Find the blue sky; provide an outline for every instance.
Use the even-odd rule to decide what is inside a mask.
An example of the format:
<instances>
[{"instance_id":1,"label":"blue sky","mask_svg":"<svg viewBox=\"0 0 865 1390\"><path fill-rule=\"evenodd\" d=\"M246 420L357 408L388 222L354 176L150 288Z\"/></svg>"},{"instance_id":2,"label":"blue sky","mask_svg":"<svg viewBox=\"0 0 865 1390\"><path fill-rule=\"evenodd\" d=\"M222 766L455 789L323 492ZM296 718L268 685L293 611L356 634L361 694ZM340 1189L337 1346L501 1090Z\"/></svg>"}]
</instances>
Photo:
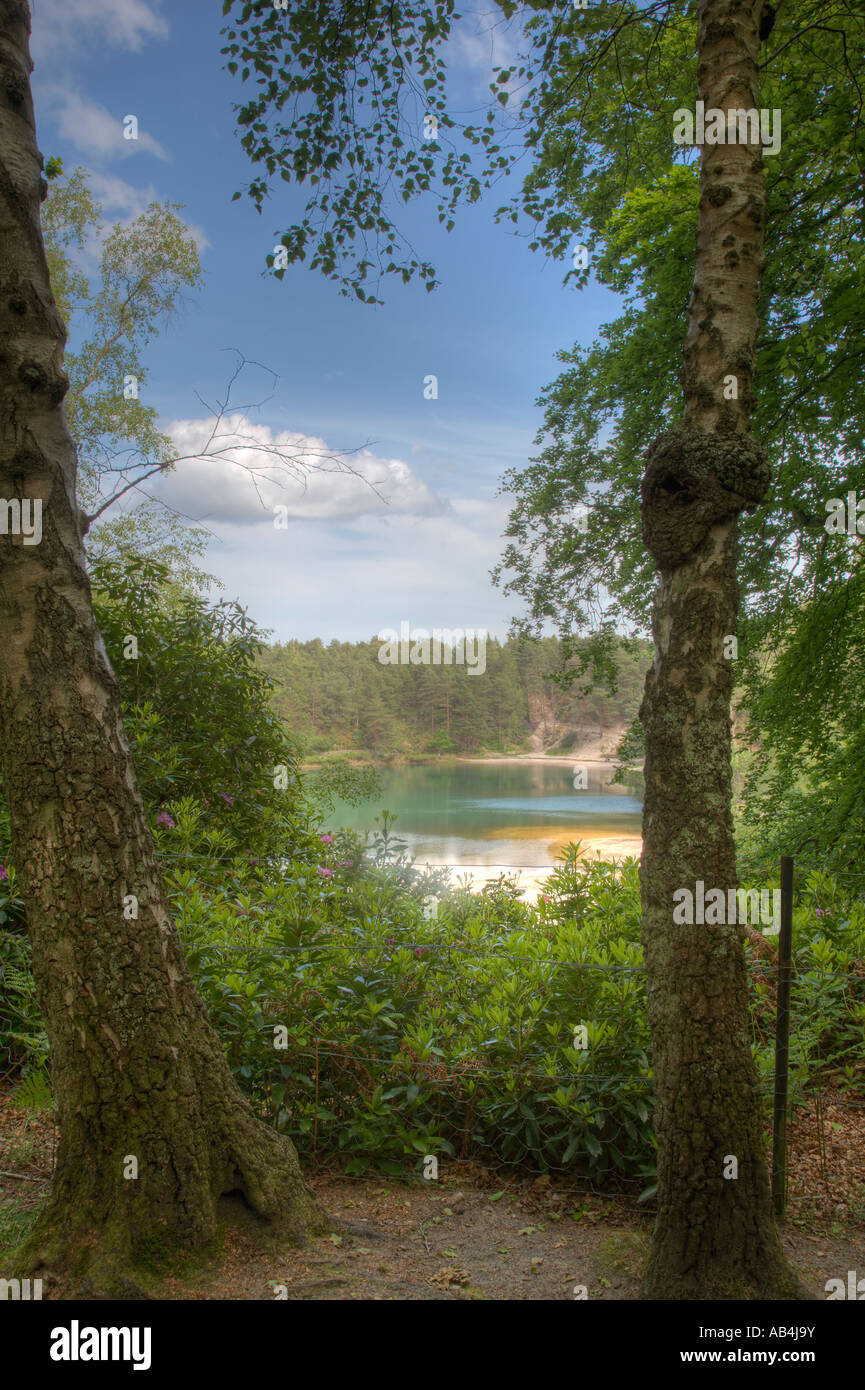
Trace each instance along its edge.
<instances>
[{"instance_id":1,"label":"blue sky","mask_svg":"<svg viewBox=\"0 0 865 1390\"><path fill-rule=\"evenodd\" d=\"M405 619L418 626L480 628L504 636L515 604L490 584L489 571L498 560L508 503L496 494L504 469L527 461L541 418L535 397L557 373L556 350L592 341L601 322L616 316L617 300L591 283L583 292L561 284L566 267L546 261L493 219L493 211L517 185L517 173L472 208L463 208L450 235L439 228L433 199L399 212L401 226L443 282L434 293L394 280L383 285L383 308L347 302L331 282L301 266L290 268L281 283L263 275L264 259L289 221L298 192L281 184L260 216L246 197L231 199L255 172L235 135L233 107L245 90L221 68L220 6L212 0L34 0L32 42L37 130L43 155L61 155L66 169L85 165L110 223L135 217L151 200L180 202L200 241L206 284L148 349L145 397L185 455L201 448L209 420L198 396L212 402L222 396L238 351L278 376L249 369L235 388L234 405L262 404L244 411L243 441L300 445L306 459L346 455L377 491L338 471L260 489L266 503L287 505L287 524L278 530L243 468L213 457L182 464L162 488L167 501L215 533L204 564L275 638L362 640ZM454 98L462 109L485 110L492 63L510 58L515 41L491 7L478 0L449 46ZM123 140L122 119L132 113L139 119L140 140ZM424 400L424 377L438 377L438 400Z\"/></svg>"}]
</instances>

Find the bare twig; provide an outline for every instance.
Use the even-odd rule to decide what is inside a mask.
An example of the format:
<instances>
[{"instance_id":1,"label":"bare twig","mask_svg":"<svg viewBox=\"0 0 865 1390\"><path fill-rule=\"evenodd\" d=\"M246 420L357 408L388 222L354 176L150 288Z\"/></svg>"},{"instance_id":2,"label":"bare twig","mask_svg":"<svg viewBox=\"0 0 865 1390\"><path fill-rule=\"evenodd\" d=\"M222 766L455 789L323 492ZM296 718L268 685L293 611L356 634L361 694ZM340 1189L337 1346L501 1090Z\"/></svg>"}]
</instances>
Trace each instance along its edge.
<instances>
[{"instance_id":1,"label":"bare twig","mask_svg":"<svg viewBox=\"0 0 865 1390\"><path fill-rule=\"evenodd\" d=\"M290 446L267 443L251 435L241 433L234 425L245 410L259 407L263 402L232 405L231 391L244 367L263 365L247 358L238 349L228 349L237 353L238 361L229 379L224 398L212 405L196 391L197 399L213 418L212 426L201 448L193 453L154 463L148 460L100 469L100 476L116 473L123 482L91 513L82 515L85 531L113 505L131 490L143 491L141 486L148 478L175 470L178 464L198 459L220 459L244 469L249 475L264 510L269 510L261 495L260 480L283 490L287 484L276 473L287 473L306 490L308 473L315 472L349 474L363 483L387 506L387 501L376 484L348 462L349 457L370 446L371 441L351 449L325 453L316 447L299 442ZM264 456L266 461L256 467L234 456L244 449Z\"/></svg>"}]
</instances>

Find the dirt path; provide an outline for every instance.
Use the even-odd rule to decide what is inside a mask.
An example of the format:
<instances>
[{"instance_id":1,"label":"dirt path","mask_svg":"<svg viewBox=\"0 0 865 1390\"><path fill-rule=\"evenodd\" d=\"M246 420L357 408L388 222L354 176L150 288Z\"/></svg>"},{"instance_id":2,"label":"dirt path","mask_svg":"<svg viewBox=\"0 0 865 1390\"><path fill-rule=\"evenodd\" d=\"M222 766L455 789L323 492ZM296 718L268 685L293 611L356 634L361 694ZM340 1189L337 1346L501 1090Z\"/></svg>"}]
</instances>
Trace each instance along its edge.
<instances>
[{"instance_id":1,"label":"dirt path","mask_svg":"<svg viewBox=\"0 0 865 1390\"><path fill-rule=\"evenodd\" d=\"M629 1197L593 1193L576 1177L529 1177L491 1171L473 1162L442 1162L438 1181L350 1178L334 1170L308 1171L308 1178L337 1227L302 1251L262 1244L256 1218L234 1204L223 1204L225 1230L221 1254L209 1269L167 1280L165 1297L184 1300L503 1300L627 1300L636 1298L654 1216ZM827 1156L820 1162L813 1114L800 1112L792 1127L793 1168L788 1216L781 1229L785 1249L816 1297L826 1299L826 1280L845 1277L850 1269L865 1275L865 1111L839 1103L826 1106ZM35 1114L12 1107L0 1100L0 1278L4 1250L20 1239L48 1190L55 1134L50 1114ZM63 1287L46 1280L44 1298L63 1297Z\"/></svg>"},{"instance_id":2,"label":"dirt path","mask_svg":"<svg viewBox=\"0 0 865 1390\"><path fill-rule=\"evenodd\" d=\"M311 1181L339 1229L309 1249L270 1257L251 1251L249 1236L235 1226L224 1265L202 1296L241 1298L285 1297L290 1300L573 1299L578 1285L588 1297L633 1298L649 1227L598 1198L581 1199L545 1188L502 1190L489 1182L384 1184L379 1180L349 1180L336 1175ZM179 1284L176 1292L182 1297L190 1293Z\"/></svg>"},{"instance_id":3,"label":"dirt path","mask_svg":"<svg viewBox=\"0 0 865 1390\"><path fill-rule=\"evenodd\" d=\"M392 1300L629 1300L639 1297L639 1280L651 1230L651 1214L637 1215L627 1204L531 1182L499 1193L489 1182L386 1184L376 1180L349 1180L337 1175L316 1177L311 1182L340 1228L306 1250L263 1254L242 1226L233 1226L227 1238L224 1258L217 1273L194 1286L178 1280L171 1288L174 1298L236 1299L280 1298L297 1301ZM784 1247L815 1295L825 1300L825 1281L862 1267L865 1241L862 1230L839 1234L804 1232L788 1221L783 1230Z\"/></svg>"}]
</instances>

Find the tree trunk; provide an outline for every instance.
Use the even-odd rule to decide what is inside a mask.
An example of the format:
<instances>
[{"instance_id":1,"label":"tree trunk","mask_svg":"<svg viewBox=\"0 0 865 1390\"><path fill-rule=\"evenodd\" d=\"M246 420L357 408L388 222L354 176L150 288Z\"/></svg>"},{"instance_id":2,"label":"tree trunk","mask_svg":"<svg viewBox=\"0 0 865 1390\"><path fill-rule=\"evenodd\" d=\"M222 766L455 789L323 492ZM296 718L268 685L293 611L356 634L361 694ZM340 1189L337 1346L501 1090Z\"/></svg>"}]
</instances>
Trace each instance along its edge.
<instances>
[{"instance_id":1,"label":"tree trunk","mask_svg":"<svg viewBox=\"0 0 865 1390\"><path fill-rule=\"evenodd\" d=\"M238 1090L189 972L172 923L121 720L119 691L94 620L75 496L76 457L62 407L68 384L61 367L66 333L52 296L38 215L44 192L30 91L29 10L24 0L2 0L0 7L0 441L0 492L4 497L42 500L42 539L27 545L25 536L0 535L0 766L11 815L14 862L21 875L40 1005L49 1039L60 1135L53 1195L18 1256L23 1270L55 1270L78 1293L134 1294L148 1287L148 1274L173 1252L205 1249L215 1237L217 1204L221 1194L239 1194L252 1210L297 1241L326 1223L303 1181L293 1146L260 1121Z\"/></svg>"},{"instance_id":2,"label":"tree trunk","mask_svg":"<svg viewBox=\"0 0 865 1390\"><path fill-rule=\"evenodd\" d=\"M679 889L728 890L737 886L731 810L731 698L734 672L724 639L735 634L737 610L737 515L764 498L770 479L763 452L749 433L765 213L762 153L754 144L716 144L702 148L696 267L684 350L682 423L652 442L642 487L643 535L660 572L653 619L655 654L641 709L646 745L641 881L649 1014L654 1048L659 1214L644 1288L651 1298L795 1297L799 1286L784 1260L772 1214L763 1136L763 1109L751 1056L743 926L674 924L674 892ZM700 0L698 91L707 108L758 109L759 30L763 0Z\"/></svg>"}]
</instances>

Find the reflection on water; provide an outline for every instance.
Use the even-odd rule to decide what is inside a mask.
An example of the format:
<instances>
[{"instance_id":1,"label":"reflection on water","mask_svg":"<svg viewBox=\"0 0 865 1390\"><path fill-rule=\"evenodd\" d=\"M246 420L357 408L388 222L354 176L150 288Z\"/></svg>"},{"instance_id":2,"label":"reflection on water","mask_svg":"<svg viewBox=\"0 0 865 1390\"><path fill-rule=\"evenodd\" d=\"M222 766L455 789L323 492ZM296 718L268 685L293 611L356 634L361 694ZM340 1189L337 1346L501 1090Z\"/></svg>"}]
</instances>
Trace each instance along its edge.
<instances>
[{"instance_id":1,"label":"reflection on water","mask_svg":"<svg viewBox=\"0 0 865 1390\"><path fill-rule=\"evenodd\" d=\"M374 802L358 808L339 803L332 821L360 831L375 830L374 820L384 807L398 816L396 831L419 862L466 867L542 869L553 864L557 851L569 842L578 840L609 857L640 853L641 803L627 788L609 785L611 767L589 768L587 789L574 790L572 764L521 762L442 763L381 769L382 794Z\"/></svg>"}]
</instances>

